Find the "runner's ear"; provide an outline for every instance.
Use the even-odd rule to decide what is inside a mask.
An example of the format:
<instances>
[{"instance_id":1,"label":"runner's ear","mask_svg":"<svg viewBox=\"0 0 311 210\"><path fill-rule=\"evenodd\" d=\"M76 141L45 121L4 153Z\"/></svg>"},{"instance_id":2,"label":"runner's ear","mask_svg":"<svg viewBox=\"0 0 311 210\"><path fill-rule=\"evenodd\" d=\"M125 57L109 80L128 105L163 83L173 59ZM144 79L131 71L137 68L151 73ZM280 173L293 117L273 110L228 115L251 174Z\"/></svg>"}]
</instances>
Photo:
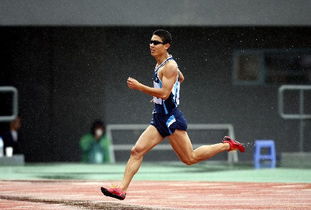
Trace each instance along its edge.
<instances>
[{"instance_id":1,"label":"runner's ear","mask_svg":"<svg viewBox=\"0 0 311 210\"><path fill-rule=\"evenodd\" d=\"M165 49L168 50L170 48L170 44L169 43L165 43L167 44L164 44Z\"/></svg>"}]
</instances>

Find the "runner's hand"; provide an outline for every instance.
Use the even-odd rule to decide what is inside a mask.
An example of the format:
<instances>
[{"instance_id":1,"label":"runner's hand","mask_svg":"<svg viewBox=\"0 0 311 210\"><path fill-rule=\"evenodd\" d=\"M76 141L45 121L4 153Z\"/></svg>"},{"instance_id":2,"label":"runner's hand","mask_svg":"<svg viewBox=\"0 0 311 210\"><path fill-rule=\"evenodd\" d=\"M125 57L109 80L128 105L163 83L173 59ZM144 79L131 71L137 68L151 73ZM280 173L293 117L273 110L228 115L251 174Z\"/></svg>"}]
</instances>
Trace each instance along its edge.
<instances>
[{"instance_id":1,"label":"runner's hand","mask_svg":"<svg viewBox=\"0 0 311 210\"><path fill-rule=\"evenodd\" d=\"M139 83L136 79L129 77L127 80L127 84L130 89L134 89L139 90L140 85L141 87L141 83Z\"/></svg>"}]
</instances>

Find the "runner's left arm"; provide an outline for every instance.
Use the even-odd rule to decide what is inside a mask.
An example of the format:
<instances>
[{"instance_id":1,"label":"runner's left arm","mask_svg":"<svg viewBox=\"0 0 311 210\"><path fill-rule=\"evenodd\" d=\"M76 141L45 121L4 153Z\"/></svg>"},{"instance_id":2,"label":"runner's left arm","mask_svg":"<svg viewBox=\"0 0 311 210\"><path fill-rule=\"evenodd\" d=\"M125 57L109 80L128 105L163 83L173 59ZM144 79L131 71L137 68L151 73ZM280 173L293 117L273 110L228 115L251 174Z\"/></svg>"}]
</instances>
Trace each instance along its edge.
<instances>
[{"instance_id":1,"label":"runner's left arm","mask_svg":"<svg viewBox=\"0 0 311 210\"><path fill-rule=\"evenodd\" d=\"M178 79L181 84L184 80L184 76L182 72L178 69L178 74L179 78Z\"/></svg>"}]
</instances>

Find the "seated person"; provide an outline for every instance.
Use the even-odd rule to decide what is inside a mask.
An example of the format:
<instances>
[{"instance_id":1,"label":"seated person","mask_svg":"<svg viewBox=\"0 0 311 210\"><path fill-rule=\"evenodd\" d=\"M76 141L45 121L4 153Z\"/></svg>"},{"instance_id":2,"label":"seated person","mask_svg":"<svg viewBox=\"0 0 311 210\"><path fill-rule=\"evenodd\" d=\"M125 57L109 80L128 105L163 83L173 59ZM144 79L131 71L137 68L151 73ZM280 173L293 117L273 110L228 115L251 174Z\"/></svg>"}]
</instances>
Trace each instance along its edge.
<instances>
[{"instance_id":1,"label":"seated person","mask_svg":"<svg viewBox=\"0 0 311 210\"><path fill-rule=\"evenodd\" d=\"M108 162L110 161L109 156L109 148L111 141L107 137L105 133L105 124L100 120L95 120L92 125L90 133L88 133L81 137L80 142L80 147L82 150L82 160L83 162L92 163L101 163Z\"/></svg>"}]
</instances>

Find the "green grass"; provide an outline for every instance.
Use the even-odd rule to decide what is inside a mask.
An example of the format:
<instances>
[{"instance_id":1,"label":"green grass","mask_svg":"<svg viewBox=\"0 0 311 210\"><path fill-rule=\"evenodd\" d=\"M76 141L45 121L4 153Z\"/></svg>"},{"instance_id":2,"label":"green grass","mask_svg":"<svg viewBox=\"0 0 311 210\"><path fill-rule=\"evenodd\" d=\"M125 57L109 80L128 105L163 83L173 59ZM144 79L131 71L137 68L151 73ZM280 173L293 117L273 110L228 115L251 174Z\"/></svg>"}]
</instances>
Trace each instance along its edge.
<instances>
[{"instance_id":1,"label":"green grass","mask_svg":"<svg viewBox=\"0 0 311 210\"><path fill-rule=\"evenodd\" d=\"M311 183L311 169L294 169L286 168L264 169L259 169L257 170L250 166L232 166L222 163L211 163L211 162L199 164L192 166L187 166L180 163L172 162L145 162L133 180L160 180L193 181L226 181L230 182L234 181L241 182L278 182ZM78 180L118 180L122 179L125 163L107 164L102 164L98 165L94 164L66 163L51 163L47 164L27 164L24 166L0 166L0 180L44 180L55 179Z\"/></svg>"}]
</instances>

